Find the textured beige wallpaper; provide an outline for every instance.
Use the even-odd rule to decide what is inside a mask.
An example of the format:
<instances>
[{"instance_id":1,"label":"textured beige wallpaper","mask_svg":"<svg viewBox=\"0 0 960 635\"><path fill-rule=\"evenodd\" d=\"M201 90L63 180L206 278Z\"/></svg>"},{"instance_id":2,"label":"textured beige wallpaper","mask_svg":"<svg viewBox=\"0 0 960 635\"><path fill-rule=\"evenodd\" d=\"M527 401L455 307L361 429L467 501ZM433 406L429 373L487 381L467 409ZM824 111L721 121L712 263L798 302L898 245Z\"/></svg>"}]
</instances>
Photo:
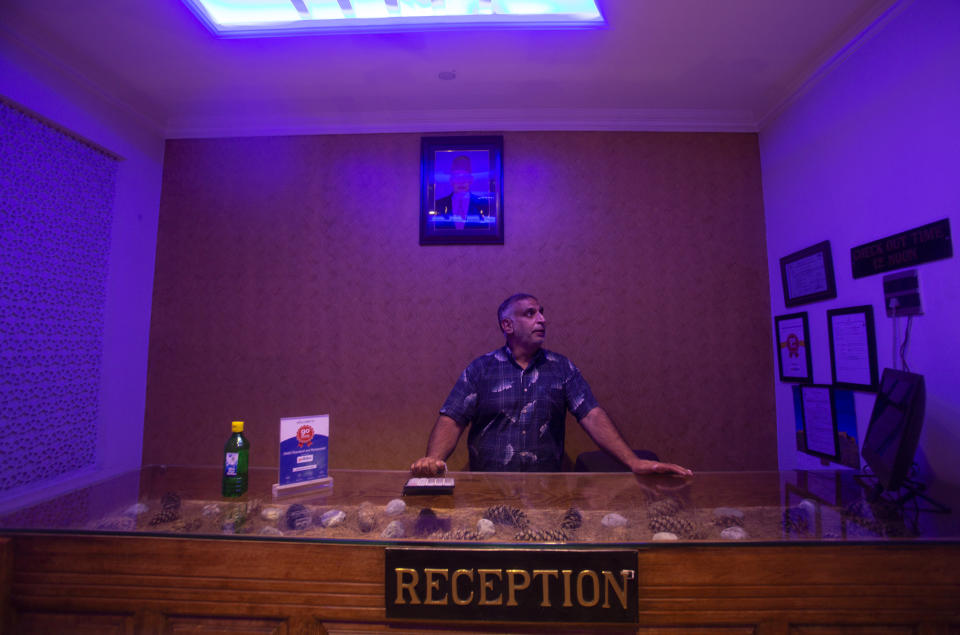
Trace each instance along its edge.
<instances>
[{"instance_id":1,"label":"textured beige wallpaper","mask_svg":"<svg viewBox=\"0 0 960 635\"><path fill-rule=\"evenodd\" d=\"M420 134L312 136L168 141L166 149L151 330L143 462L217 465L233 418L246 420L255 465L277 466L279 418L326 413L331 414L331 467L404 469L423 452L436 413L459 373L472 358L503 344L494 313L499 302L514 291L534 293L544 303L548 320L547 347L573 358L630 443L699 470L776 468L776 451L771 334L759 157L755 134L533 132L504 134L504 246L418 246ZM573 419L568 417L568 455L595 448ZM458 470L466 466L465 437L450 464Z\"/></svg>"}]
</instances>

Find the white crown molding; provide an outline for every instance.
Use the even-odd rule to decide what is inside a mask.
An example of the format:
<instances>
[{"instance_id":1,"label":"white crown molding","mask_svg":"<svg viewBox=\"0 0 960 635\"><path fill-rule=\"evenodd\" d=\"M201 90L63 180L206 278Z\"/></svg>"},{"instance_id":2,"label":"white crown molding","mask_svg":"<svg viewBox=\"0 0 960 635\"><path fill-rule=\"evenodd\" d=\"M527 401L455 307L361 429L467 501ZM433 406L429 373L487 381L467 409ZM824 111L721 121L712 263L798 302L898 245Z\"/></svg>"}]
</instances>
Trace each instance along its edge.
<instances>
[{"instance_id":1,"label":"white crown molding","mask_svg":"<svg viewBox=\"0 0 960 635\"><path fill-rule=\"evenodd\" d=\"M65 61L47 52L44 45L0 26L0 36L62 75L102 102L138 120L143 128L166 138L185 138L317 134L344 134L444 132L467 130L650 131L701 132L760 132L915 1L911 0L875 0L861 18L836 36L786 88L774 94L756 110L647 109L639 108L447 110L355 112L346 113L298 111L276 112L249 111L245 116L218 113L175 115L165 121L161 112L152 104L144 102L143 96L124 92L121 87L100 84Z\"/></svg>"},{"instance_id":2,"label":"white crown molding","mask_svg":"<svg viewBox=\"0 0 960 635\"><path fill-rule=\"evenodd\" d=\"M115 90L109 90L80 71L74 66L53 54L33 39L12 31L0 24L0 38L32 60L58 76L75 90L81 92L107 109L136 123L136 125L152 134L160 135L164 127L158 117L146 113L146 109L134 107L130 100L122 98ZM46 114L41 112L41 117Z\"/></svg>"},{"instance_id":3,"label":"white crown molding","mask_svg":"<svg viewBox=\"0 0 960 635\"><path fill-rule=\"evenodd\" d=\"M818 55L811 64L807 66L777 99L772 100L773 105L757 120L757 129L761 131L780 116L786 110L822 80L835 70L859 48L877 34L898 15L915 1L913 0L877 0L870 9L848 28Z\"/></svg>"},{"instance_id":4,"label":"white crown molding","mask_svg":"<svg viewBox=\"0 0 960 635\"><path fill-rule=\"evenodd\" d=\"M300 114L283 117L268 114L233 117L216 116L179 118L170 120L165 130L167 138L193 138L319 134L354 134L474 131L628 131L719 132L757 132L757 126L753 113L741 111L614 109L505 109L495 110L381 111L344 114Z\"/></svg>"}]
</instances>

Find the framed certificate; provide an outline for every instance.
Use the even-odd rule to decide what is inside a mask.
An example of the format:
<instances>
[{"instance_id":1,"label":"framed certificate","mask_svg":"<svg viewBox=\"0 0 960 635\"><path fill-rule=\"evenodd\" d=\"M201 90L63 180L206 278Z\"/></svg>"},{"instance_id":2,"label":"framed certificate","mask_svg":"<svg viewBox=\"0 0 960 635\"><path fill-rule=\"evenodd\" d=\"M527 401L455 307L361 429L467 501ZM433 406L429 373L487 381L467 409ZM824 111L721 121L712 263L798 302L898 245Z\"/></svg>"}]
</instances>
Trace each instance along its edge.
<instances>
[{"instance_id":1,"label":"framed certificate","mask_svg":"<svg viewBox=\"0 0 960 635\"><path fill-rule=\"evenodd\" d=\"M780 381L804 383L812 383L812 368L808 316L806 312L775 316L776 346Z\"/></svg>"},{"instance_id":2,"label":"framed certificate","mask_svg":"<svg viewBox=\"0 0 960 635\"><path fill-rule=\"evenodd\" d=\"M800 387L801 395L802 433L803 446L802 451L817 456L835 461L840 461L840 449L839 436L833 394L831 386L821 385L805 385Z\"/></svg>"},{"instance_id":3,"label":"framed certificate","mask_svg":"<svg viewBox=\"0 0 960 635\"><path fill-rule=\"evenodd\" d=\"M832 380L834 385L857 390L874 391L878 390L879 380L873 309L870 305L827 310Z\"/></svg>"},{"instance_id":4,"label":"framed certificate","mask_svg":"<svg viewBox=\"0 0 960 635\"><path fill-rule=\"evenodd\" d=\"M790 307L836 297L836 286L830 245L829 241L823 241L805 249L788 255L780 259L780 265L785 306Z\"/></svg>"}]
</instances>

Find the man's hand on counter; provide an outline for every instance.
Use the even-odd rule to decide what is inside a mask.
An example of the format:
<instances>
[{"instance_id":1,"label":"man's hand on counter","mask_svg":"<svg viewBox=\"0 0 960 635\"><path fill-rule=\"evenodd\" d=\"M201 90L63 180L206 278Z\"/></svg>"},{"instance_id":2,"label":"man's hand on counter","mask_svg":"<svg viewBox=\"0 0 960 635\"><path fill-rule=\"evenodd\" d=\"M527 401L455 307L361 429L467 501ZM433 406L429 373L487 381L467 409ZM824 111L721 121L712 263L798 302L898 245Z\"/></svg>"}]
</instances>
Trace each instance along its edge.
<instances>
[{"instance_id":1,"label":"man's hand on counter","mask_svg":"<svg viewBox=\"0 0 960 635\"><path fill-rule=\"evenodd\" d=\"M426 477L441 476L446 473L447 467L446 463L442 460L434 457L427 456L419 459L411 465L410 469L413 476L422 477Z\"/></svg>"},{"instance_id":2,"label":"man's hand on counter","mask_svg":"<svg viewBox=\"0 0 960 635\"><path fill-rule=\"evenodd\" d=\"M646 474L673 474L681 476L692 476L693 472L689 469L676 464L647 460L639 459L631 465L631 471L635 474L641 475Z\"/></svg>"}]
</instances>

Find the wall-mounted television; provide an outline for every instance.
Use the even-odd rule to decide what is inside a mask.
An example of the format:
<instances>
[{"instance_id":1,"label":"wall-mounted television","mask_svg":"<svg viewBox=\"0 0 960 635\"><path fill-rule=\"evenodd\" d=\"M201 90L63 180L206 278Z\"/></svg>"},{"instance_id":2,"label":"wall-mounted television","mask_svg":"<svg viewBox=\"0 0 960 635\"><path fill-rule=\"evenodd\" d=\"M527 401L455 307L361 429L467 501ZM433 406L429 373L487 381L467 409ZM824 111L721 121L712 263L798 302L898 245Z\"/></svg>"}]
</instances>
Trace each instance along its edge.
<instances>
[{"instance_id":1,"label":"wall-mounted television","mask_svg":"<svg viewBox=\"0 0 960 635\"><path fill-rule=\"evenodd\" d=\"M895 491L902 487L907 480L913 463L923 423L926 397L924 379L922 375L887 368L883 371L879 389L862 446L861 454L883 490Z\"/></svg>"}]
</instances>

